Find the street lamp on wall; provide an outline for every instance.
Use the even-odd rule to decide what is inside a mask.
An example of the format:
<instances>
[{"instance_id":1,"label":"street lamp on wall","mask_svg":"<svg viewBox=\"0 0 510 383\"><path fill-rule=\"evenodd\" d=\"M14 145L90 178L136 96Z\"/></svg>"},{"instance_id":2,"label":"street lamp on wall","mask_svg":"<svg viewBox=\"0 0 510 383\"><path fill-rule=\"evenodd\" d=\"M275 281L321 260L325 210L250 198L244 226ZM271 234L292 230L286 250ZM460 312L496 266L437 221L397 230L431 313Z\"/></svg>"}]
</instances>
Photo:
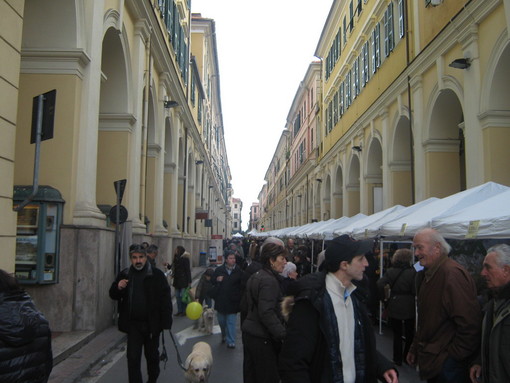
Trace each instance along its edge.
<instances>
[{"instance_id":1,"label":"street lamp on wall","mask_svg":"<svg viewBox=\"0 0 510 383\"><path fill-rule=\"evenodd\" d=\"M354 150L359 153L362 151L362 146L360 145L358 146L354 146L353 145L352 150Z\"/></svg>"},{"instance_id":2,"label":"street lamp on wall","mask_svg":"<svg viewBox=\"0 0 510 383\"><path fill-rule=\"evenodd\" d=\"M178 102L170 100L166 100L163 102L164 108L168 109L179 106Z\"/></svg>"},{"instance_id":3,"label":"street lamp on wall","mask_svg":"<svg viewBox=\"0 0 510 383\"><path fill-rule=\"evenodd\" d=\"M471 60L468 58L458 58L460 59L456 59L449 64L450 67L458 69L467 69L469 68L471 64Z\"/></svg>"},{"instance_id":4,"label":"street lamp on wall","mask_svg":"<svg viewBox=\"0 0 510 383\"><path fill-rule=\"evenodd\" d=\"M198 160L195 162L197 166L198 165L205 163L204 162L203 160Z\"/></svg>"}]
</instances>

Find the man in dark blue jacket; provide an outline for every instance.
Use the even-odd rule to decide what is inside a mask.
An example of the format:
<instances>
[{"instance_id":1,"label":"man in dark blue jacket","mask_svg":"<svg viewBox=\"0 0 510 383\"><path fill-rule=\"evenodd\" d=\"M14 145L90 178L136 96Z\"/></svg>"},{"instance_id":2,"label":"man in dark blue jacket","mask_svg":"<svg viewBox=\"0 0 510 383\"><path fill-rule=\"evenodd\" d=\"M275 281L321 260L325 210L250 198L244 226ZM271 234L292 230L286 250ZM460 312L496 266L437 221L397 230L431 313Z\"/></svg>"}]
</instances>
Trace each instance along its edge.
<instances>
[{"instance_id":1,"label":"man in dark blue jacket","mask_svg":"<svg viewBox=\"0 0 510 383\"><path fill-rule=\"evenodd\" d=\"M283 314L288 316L287 330L280 355L279 366L281 381L285 383L352 383L356 382L375 383L380 379L388 383L398 383L398 377L393 365L377 351L372 326L364 302L365 298L353 282L362 280L364 271L368 264L365 255L372 247L367 241L354 241L345 234L331 241L326 250L324 263L325 271L307 275L297 280L287 292L295 297L287 297L283 306ZM292 312L287 312L292 307Z\"/></svg>"},{"instance_id":2,"label":"man in dark blue jacket","mask_svg":"<svg viewBox=\"0 0 510 383\"><path fill-rule=\"evenodd\" d=\"M234 253L230 253L226 255L225 263L216 269L212 279L213 287L210 294L215 302L214 307L217 312L218 323L220 327L222 335L222 343L227 342L227 348L235 348L237 313L240 312L240 304L242 292L241 281L244 273L239 266L236 265L236 257Z\"/></svg>"},{"instance_id":3,"label":"man in dark blue jacket","mask_svg":"<svg viewBox=\"0 0 510 383\"><path fill-rule=\"evenodd\" d=\"M127 333L127 352L129 383L142 383L141 364L142 348L145 348L145 355L147 363L149 382L156 382L159 375L159 337L163 329L170 329L172 324L172 310L170 290L166 277L162 271L153 267L147 260L146 249L134 243L130 248L129 254L131 263L130 267L120 272L110 289L109 294L112 299L119 301L119 313L118 326L120 331Z\"/></svg>"}]
</instances>

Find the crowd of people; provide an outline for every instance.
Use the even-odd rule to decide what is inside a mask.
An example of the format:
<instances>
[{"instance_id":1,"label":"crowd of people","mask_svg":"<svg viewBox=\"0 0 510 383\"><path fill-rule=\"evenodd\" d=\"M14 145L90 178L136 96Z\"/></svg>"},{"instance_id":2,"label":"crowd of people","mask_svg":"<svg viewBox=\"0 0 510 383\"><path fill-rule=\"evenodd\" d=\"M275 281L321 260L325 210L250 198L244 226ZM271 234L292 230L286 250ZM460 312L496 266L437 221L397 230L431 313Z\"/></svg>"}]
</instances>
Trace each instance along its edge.
<instances>
[{"instance_id":1,"label":"crowd of people","mask_svg":"<svg viewBox=\"0 0 510 383\"><path fill-rule=\"evenodd\" d=\"M449 256L452 246L434 229L423 229L416 233L411 246L393 244L382 255L378 244L371 241L356 241L344 235L329 242L325 249L315 249L315 254L306 243L298 244L291 238L285 243L276 237L229 242L227 254L233 254L242 272L240 305L244 358L243 370L244 382L377 382L398 382L397 367L406 364L417 368L420 379L429 383L510 382L509 348L510 334L506 334L510 321L510 246L505 244L496 245L487 250L481 275L487 282L488 298L484 300L470 272ZM379 301L384 306L384 318L393 333L393 351L391 357L382 355L376 350L373 323L379 319ZM380 263L384 264L383 275L379 267Z\"/></svg>"},{"instance_id":2,"label":"crowd of people","mask_svg":"<svg viewBox=\"0 0 510 383\"><path fill-rule=\"evenodd\" d=\"M487 250L481 274L490 290L490 299L484 302L471 274L449 256L451 247L441 234L432 229L424 229L415 234L411 248L393 244L383 255L374 241L357 241L344 234L328 242L325 249L314 249L305 242L297 244L293 239L266 238L236 239L225 243L223 264L207 268L201 276L194 297L200 303L214 308L221 331L221 342L231 349L237 348L236 329L239 312L243 352L243 381L247 383L352 382L398 382L398 367L404 364L417 367L420 379L429 383L510 382L510 366L508 353L510 317L510 245L496 245ZM156 360L157 342L149 342L172 325L168 285L154 263L158 247L134 247L130 253L132 266L120 274L110 290L111 298L121 300L120 319L126 319L126 309L131 311L127 325L119 319L119 329L128 332L128 361L130 382L140 382L140 362L142 346L146 348L150 381L156 381L159 371ZM191 286L190 256L182 247L175 248L172 264L163 264L171 272L177 300L177 316L184 315L185 305L182 301L182 292ZM384 319L393 333L393 351L391 357L377 351L373 325L379 318L379 302L384 306ZM151 323L151 316L141 314L156 307L160 312L158 323ZM151 279L150 289L140 290L143 277ZM140 252L145 253L149 262L143 262ZM378 268L381 262L384 266L384 273Z\"/></svg>"},{"instance_id":3,"label":"crowd of people","mask_svg":"<svg viewBox=\"0 0 510 383\"><path fill-rule=\"evenodd\" d=\"M329 241L324 249L313 249L303 243L271 237L262 239L234 240L225 244L224 263L206 269L200 277L193 299L215 309L223 343L230 349L235 349L239 342L236 338L237 319L239 312L243 354L243 381L247 383L351 382L398 382L398 367L404 364L417 367L420 379L429 383L510 383L510 244L497 244L486 250L480 275L486 282L486 295L477 289L472 273L449 256L452 246L435 230L428 228L416 232L411 246L392 246L387 254L379 254L379 246L368 240L355 240L345 234ZM156 267L157 245L132 244L129 250L130 266L119 273L110 287L109 296L118 302L118 328L127 334L127 354L129 382L142 382L141 363L142 351L146 359L149 382L157 382L160 370L159 342L163 329L171 329L173 311L170 285L174 287L177 306L176 316L185 316L186 304L183 299L192 286L190 254L180 245L175 248L171 263L162 263L164 271ZM52 367L51 334L48 323L13 276L0 269L0 381L46 382ZM392 356L383 355L377 350L374 323L377 315L373 303L385 305L385 318L394 336ZM377 266L381 262L385 265L383 274ZM6 324L16 317L16 326Z\"/></svg>"}]
</instances>

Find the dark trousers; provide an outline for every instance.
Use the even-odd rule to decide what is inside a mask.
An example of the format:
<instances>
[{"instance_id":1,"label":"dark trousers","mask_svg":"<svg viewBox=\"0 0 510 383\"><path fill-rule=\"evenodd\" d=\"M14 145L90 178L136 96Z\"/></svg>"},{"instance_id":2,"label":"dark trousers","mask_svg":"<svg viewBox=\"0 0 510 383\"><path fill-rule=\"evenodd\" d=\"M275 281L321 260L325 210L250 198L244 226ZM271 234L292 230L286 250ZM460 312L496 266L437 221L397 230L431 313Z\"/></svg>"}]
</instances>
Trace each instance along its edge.
<instances>
[{"instance_id":1,"label":"dark trousers","mask_svg":"<svg viewBox=\"0 0 510 383\"><path fill-rule=\"evenodd\" d=\"M414 335L414 330L415 325L414 318L402 320L393 318L390 318L390 323L392 328L393 334L393 361L397 364L401 364L405 359L413 341ZM403 342L402 336L405 335L405 342Z\"/></svg>"},{"instance_id":2,"label":"dark trousers","mask_svg":"<svg viewBox=\"0 0 510 383\"><path fill-rule=\"evenodd\" d=\"M141 363L142 347L143 347L146 361L149 380L149 382L156 382L160 372L159 363L159 353L158 349L159 343L159 336L155 337L151 336L147 322L131 322L129 326L129 330L127 338L127 353L128 369L129 383L142 383Z\"/></svg>"},{"instance_id":3,"label":"dark trousers","mask_svg":"<svg viewBox=\"0 0 510 383\"><path fill-rule=\"evenodd\" d=\"M278 361L279 347L270 340L253 336L243 332L243 348L244 352L243 369L244 383L276 383L280 382L278 370Z\"/></svg>"},{"instance_id":4,"label":"dark trousers","mask_svg":"<svg viewBox=\"0 0 510 383\"><path fill-rule=\"evenodd\" d=\"M468 374L468 364L462 361L457 361L449 356L443 364L440 374L433 378L427 380L427 383L469 383L470 381Z\"/></svg>"}]
</instances>

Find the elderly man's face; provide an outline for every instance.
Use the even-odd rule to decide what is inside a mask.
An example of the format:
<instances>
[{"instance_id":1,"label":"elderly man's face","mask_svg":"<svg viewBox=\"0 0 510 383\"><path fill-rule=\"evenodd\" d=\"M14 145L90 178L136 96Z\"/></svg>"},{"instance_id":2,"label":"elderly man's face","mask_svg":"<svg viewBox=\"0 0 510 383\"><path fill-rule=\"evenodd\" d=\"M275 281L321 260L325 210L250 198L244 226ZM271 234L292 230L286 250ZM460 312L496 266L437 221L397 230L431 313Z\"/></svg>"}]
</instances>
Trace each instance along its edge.
<instances>
[{"instance_id":1,"label":"elderly man's face","mask_svg":"<svg viewBox=\"0 0 510 383\"><path fill-rule=\"evenodd\" d=\"M485 278L487 282L487 286L492 289L501 287L505 285L510 282L510 268L508 265L500 266L497 261L497 254L494 252L490 252L492 253L487 254L484 260L481 275Z\"/></svg>"},{"instance_id":2,"label":"elderly man's face","mask_svg":"<svg viewBox=\"0 0 510 383\"><path fill-rule=\"evenodd\" d=\"M413 242L414 252L421 265L426 268L431 267L440 256L441 254L441 248L439 243L434 243L427 233L419 233L414 237Z\"/></svg>"}]
</instances>

